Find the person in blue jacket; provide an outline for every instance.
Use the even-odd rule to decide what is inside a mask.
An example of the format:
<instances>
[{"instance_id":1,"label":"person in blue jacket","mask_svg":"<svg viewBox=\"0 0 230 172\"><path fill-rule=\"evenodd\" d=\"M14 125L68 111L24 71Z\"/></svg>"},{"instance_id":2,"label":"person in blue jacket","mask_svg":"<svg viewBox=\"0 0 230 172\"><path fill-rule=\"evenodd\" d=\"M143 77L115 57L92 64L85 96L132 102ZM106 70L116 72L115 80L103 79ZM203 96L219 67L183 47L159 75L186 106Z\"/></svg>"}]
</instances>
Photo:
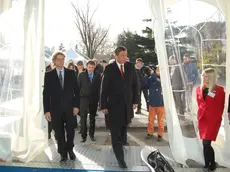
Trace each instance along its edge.
<instances>
[{"instance_id":1,"label":"person in blue jacket","mask_svg":"<svg viewBox=\"0 0 230 172\"><path fill-rule=\"evenodd\" d=\"M164 133L164 128L165 114L165 110L164 106L162 90L161 83L159 66L157 64L156 68L155 73L150 76L148 80L149 96L149 107L148 126L148 130L147 128L148 135L147 133L146 139L150 138L153 136L154 130L154 122L157 115L158 125L158 136L157 141L161 141Z\"/></svg>"}]
</instances>

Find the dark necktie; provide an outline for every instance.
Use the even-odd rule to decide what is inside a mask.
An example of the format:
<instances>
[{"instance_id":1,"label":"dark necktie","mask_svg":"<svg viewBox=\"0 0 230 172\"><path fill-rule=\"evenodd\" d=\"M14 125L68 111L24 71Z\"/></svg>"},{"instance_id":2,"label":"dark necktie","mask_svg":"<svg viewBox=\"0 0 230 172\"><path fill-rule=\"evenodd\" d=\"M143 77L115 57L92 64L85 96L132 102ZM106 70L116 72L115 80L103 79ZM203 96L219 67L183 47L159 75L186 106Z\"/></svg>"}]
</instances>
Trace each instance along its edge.
<instances>
[{"instance_id":1,"label":"dark necktie","mask_svg":"<svg viewBox=\"0 0 230 172\"><path fill-rule=\"evenodd\" d=\"M120 68L120 70L122 78L124 79L124 74L123 65L121 63Z\"/></svg>"},{"instance_id":2,"label":"dark necktie","mask_svg":"<svg viewBox=\"0 0 230 172\"><path fill-rule=\"evenodd\" d=\"M59 74L59 78L61 86L63 89L63 84L62 71L60 71Z\"/></svg>"}]
</instances>

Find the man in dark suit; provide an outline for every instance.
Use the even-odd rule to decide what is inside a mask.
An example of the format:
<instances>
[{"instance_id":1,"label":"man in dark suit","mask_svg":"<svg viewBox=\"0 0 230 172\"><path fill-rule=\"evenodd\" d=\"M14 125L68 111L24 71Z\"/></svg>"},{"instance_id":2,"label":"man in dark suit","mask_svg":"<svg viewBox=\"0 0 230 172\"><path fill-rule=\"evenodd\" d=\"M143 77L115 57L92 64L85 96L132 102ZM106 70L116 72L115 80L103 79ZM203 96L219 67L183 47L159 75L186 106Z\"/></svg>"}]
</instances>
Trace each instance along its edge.
<instances>
[{"instance_id":1,"label":"man in dark suit","mask_svg":"<svg viewBox=\"0 0 230 172\"><path fill-rule=\"evenodd\" d=\"M114 55L116 60L114 63L110 64L105 68L104 75L102 83L101 100L101 108L104 113L108 113L110 131L111 131L112 142L112 146L119 165L122 168L127 168L124 158L123 146L128 145L127 140L127 127L131 120L134 116L133 111L138 105L139 95L139 86L136 72L135 67L131 62L127 62L127 51L125 47L122 46L115 49Z\"/></svg>"},{"instance_id":2,"label":"man in dark suit","mask_svg":"<svg viewBox=\"0 0 230 172\"><path fill-rule=\"evenodd\" d=\"M91 140L95 142L94 132L95 134L95 115L96 117L97 108L99 100L99 95L101 79L101 74L93 71L95 71L95 62L91 60L87 62L87 70L79 74L78 80L78 84L80 89L80 106L81 126L81 133L82 141L80 142L85 142L87 137L87 118L88 112L90 115L90 122L89 135Z\"/></svg>"},{"instance_id":3,"label":"man in dark suit","mask_svg":"<svg viewBox=\"0 0 230 172\"><path fill-rule=\"evenodd\" d=\"M55 136L57 141L58 147L58 152L61 156L61 161L67 161L67 152L71 160L74 160L76 157L73 151L74 143L74 138L75 132L74 130L76 126L76 115L78 114L79 110L80 103L79 88L77 83L77 79L74 71L64 68L64 64L65 56L62 52L57 52L53 57L53 61L56 67L56 68L49 72L45 73L44 85L43 98L43 103L45 116L48 121L52 121L52 128L55 132ZM67 141L65 138L65 130L67 134Z\"/></svg>"}]
</instances>

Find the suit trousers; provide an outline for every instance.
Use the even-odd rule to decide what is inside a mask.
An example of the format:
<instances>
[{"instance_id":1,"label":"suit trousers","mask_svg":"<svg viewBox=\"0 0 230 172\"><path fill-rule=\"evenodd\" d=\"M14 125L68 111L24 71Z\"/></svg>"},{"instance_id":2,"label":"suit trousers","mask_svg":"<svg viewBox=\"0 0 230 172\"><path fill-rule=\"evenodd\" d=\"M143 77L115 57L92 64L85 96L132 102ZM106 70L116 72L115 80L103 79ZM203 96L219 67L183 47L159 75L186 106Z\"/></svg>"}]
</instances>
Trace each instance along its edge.
<instances>
[{"instance_id":1,"label":"suit trousers","mask_svg":"<svg viewBox=\"0 0 230 172\"><path fill-rule=\"evenodd\" d=\"M95 132L95 119L97 110L97 106L94 107L92 104L95 103L89 98L81 98L80 112L81 120L80 119L81 123L81 136L82 138L86 138L87 136L87 117L89 112L90 123L89 130L89 134L90 136L94 136Z\"/></svg>"},{"instance_id":2,"label":"suit trousers","mask_svg":"<svg viewBox=\"0 0 230 172\"><path fill-rule=\"evenodd\" d=\"M58 127L55 127L55 137L57 141L58 149L58 153L63 154L67 152L69 152L73 150L74 145L75 127L71 122L70 120L67 120L67 115L66 113L62 113L60 119L56 122L58 123ZM65 137L65 133L66 131L66 135ZM71 115L73 115L72 113Z\"/></svg>"},{"instance_id":3,"label":"suit trousers","mask_svg":"<svg viewBox=\"0 0 230 172\"><path fill-rule=\"evenodd\" d=\"M52 124L49 120L48 122L48 134L51 134L52 130Z\"/></svg>"},{"instance_id":4,"label":"suit trousers","mask_svg":"<svg viewBox=\"0 0 230 172\"><path fill-rule=\"evenodd\" d=\"M165 112L165 108L163 106L159 107L154 107L150 106L149 108L148 125L148 134L153 134L154 130L154 122L157 115L158 125L158 134L159 136L163 136L164 132L164 124Z\"/></svg>"},{"instance_id":5,"label":"suit trousers","mask_svg":"<svg viewBox=\"0 0 230 172\"><path fill-rule=\"evenodd\" d=\"M141 92L143 92L146 103L146 106L148 107L146 107L148 111L149 104L149 100L148 95L149 97L148 89L142 89L141 88L140 93L139 101L137 109L140 110L141 110L141 105L142 105L141 101L142 103L141 98Z\"/></svg>"},{"instance_id":6,"label":"suit trousers","mask_svg":"<svg viewBox=\"0 0 230 172\"><path fill-rule=\"evenodd\" d=\"M173 95L175 103L176 108L180 115L184 115L186 106L185 93L186 92L173 92Z\"/></svg>"},{"instance_id":7,"label":"suit trousers","mask_svg":"<svg viewBox=\"0 0 230 172\"><path fill-rule=\"evenodd\" d=\"M127 126L122 126L118 127L110 127L111 137L113 150L116 157L118 161L120 161L124 160L124 156L123 145L127 143Z\"/></svg>"}]
</instances>

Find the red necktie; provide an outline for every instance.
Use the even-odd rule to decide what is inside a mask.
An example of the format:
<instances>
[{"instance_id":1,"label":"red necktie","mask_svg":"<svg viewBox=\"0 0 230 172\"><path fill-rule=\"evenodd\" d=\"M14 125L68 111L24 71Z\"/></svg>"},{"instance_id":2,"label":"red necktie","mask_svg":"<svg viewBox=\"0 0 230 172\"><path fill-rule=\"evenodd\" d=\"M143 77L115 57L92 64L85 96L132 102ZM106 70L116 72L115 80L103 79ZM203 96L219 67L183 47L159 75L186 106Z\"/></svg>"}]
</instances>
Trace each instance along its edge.
<instances>
[{"instance_id":1,"label":"red necktie","mask_svg":"<svg viewBox=\"0 0 230 172\"><path fill-rule=\"evenodd\" d=\"M122 78L124 79L124 76L123 65L120 65L120 70Z\"/></svg>"}]
</instances>

